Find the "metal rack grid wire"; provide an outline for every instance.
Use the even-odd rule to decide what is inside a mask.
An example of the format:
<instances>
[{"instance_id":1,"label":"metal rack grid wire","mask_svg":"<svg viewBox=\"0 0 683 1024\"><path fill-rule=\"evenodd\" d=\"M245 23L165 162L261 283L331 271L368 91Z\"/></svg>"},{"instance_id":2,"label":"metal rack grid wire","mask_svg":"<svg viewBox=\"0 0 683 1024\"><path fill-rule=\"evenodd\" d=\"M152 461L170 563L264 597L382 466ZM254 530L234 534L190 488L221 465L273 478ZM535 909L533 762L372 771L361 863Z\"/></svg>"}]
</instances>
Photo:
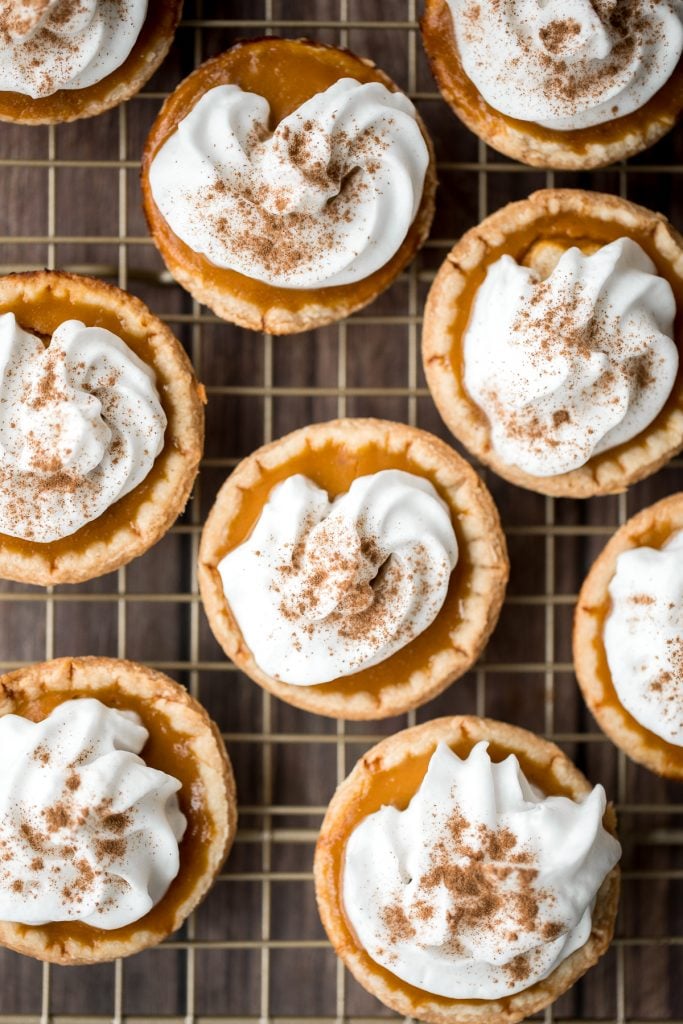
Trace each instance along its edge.
<instances>
[{"instance_id":1,"label":"metal rack grid wire","mask_svg":"<svg viewBox=\"0 0 683 1024\"><path fill-rule=\"evenodd\" d=\"M444 713L471 712L506 718L543 733L562 745L617 804L625 848L624 897L617 939L602 963L542 1017L546 1021L664 1024L683 1020L681 899L682 802L679 791L628 763L596 729L577 695L568 640L572 606L585 570L615 527L640 507L681 486L681 460L626 495L579 504L525 494L484 473L501 510L512 554L513 576L501 624L480 664L428 707L387 723L336 723L307 716L272 699L227 665L208 632L200 605L195 568L201 524L222 477L253 447L307 421L355 414L388 416L446 434L429 399L419 363L420 312L434 271L460 232L504 202L553 183L599 188L646 201L656 184L657 204L683 225L683 205L676 195L683 148L676 135L632 163L587 175L553 175L506 161L473 138L445 107L428 74L419 38L417 0L245 0L228 3L189 1L174 50L163 69L136 99L92 123L32 130L0 125L0 176L7 202L0 218L1 272L45 266L101 275L138 294L170 323L186 346L209 395L208 442L200 481L187 512L157 549L118 573L84 586L41 589L5 584L0 590L0 668L7 669L65 653L98 653L135 658L163 669L186 684L218 720L237 769L242 819L235 849L211 895L182 931L158 948L130 960L92 969L52 968L3 952L0 956L0 1024L181 1021L368 1022L392 1016L354 983L335 959L317 922L310 864L318 825L331 792L361 753L388 732ZM157 257L140 216L137 174L140 146L162 99L191 68L240 37L273 33L322 39L375 58L414 99L436 139L441 187L437 218L424 252L385 297L346 321L298 339L259 338L224 324L174 286Z\"/></svg>"}]
</instances>

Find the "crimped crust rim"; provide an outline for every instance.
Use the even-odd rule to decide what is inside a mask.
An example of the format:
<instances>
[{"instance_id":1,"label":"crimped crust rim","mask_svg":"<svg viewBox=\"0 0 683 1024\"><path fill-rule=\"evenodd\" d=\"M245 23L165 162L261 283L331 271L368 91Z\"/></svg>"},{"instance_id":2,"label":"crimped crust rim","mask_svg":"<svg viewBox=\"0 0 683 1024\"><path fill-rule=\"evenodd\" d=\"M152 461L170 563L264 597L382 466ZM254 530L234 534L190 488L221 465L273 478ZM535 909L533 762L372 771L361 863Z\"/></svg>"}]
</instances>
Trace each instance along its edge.
<instances>
[{"instance_id":1,"label":"crimped crust rim","mask_svg":"<svg viewBox=\"0 0 683 1024\"><path fill-rule=\"evenodd\" d=\"M0 303L11 304L12 299L21 297L23 301L47 291L74 302L93 302L118 316L135 333L143 335L154 351L154 360L149 364L157 373L164 366L167 383L163 390L164 400L176 420L175 430L167 427L162 455L170 452L166 474L156 482L129 520L120 523L104 540L91 540L81 549L75 532L73 548L52 558L38 543L24 542L21 550L15 551L0 544L0 578L38 585L81 582L111 572L147 551L166 533L185 506L198 470L204 444L204 389L198 384L188 357L169 327L153 314L141 300L109 283L90 277L59 271L31 271L0 277ZM138 486L146 488L148 477Z\"/></svg>"},{"instance_id":2,"label":"crimped crust rim","mask_svg":"<svg viewBox=\"0 0 683 1024\"><path fill-rule=\"evenodd\" d=\"M620 702L616 694L605 694L598 663L599 652L604 652L601 617L596 612L609 600L608 587L615 571L617 557L624 551L646 544L648 536L663 524L671 527L671 532L683 528L683 491L669 496L643 509L618 528L593 563L581 588L574 614L573 637L573 653L576 677L587 705L597 723L610 740L636 762L666 778L683 781L683 748L677 748L639 724ZM646 744L640 730L645 731L652 741Z\"/></svg>"},{"instance_id":3,"label":"crimped crust rim","mask_svg":"<svg viewBox=\"0 0 683 1024\"><path fill-rule=\"evenodd\" d=\"M343 299L324 301L326 288L315 289L320 297L319 301L311 301L299 310L291 310L279 305L270 306L263 314L258 305L244 298L237 288L227 291L198 279L191 269L186 267L181 253L161 242L156 227L156 218L162 216L155 206L148 173L156 150L156 129L173 97L173 93L165 101L149 133L144 147L140 171L144 213L150 234L167 268L177 282L197 300L223 319L250 330L269 333L277 336L300 333L328 325L344 318L371 303L390 286L413 259L428 237L435 211L435 196L437 184L435 156L432 141L423 120L416 110L416 119L429 152L429 162L425 176L421 203L409 231L414 237L390 279L382 283L368 296L356 300L350 295ZM379 81L391 91L404 93L397 84L370 59L359 57L350 50L306 38L292 40L310 47L342 51L375 71ZM182 81L181 86L190 78L201 73L210 65L219 65L228 53L256 42L259 37L237 42L226 51L207 60Z\"/></svg>"},{"instance_id":4,"label":"crimped crust rim","mask_svg":"<svg viewBox=\"0 0 683 1024\"><path fill-rule=\"evenodd\" d=\"M578 980L606 951L612 939L618 906L620 873L618 865L607 875L599 890L593 915L593 927L587 943L562 962L548 978L513 996L495 1000L451 1000L449 1005L425 992L419 1003L397 983L398 988L388 984L382 971L355 942L349 942L346 931L338 920L341 897L333 850L340 834L347 835L347 816L357 799L369 792L375 774L400 765L409 757L429 752L442 740L452 745L463 739L475 742L491 738L498 746L521 755L521 760L551 772L555 781L575 799L593 788L572 761L554 744L524 729L494 720L465 715L436 719L402 731L383 740L363 755L333 796L323 821L315 852L314 873L317 903L323 925L337 955L361 985L388 1007L407 1017L416 1017L431 1024L515 1024L552 1003ZM615 833L616 821L612 806L608 805L604 822L610 832Z\"/></svg>"},{"instance_id":5,"label":"crimped crust rim","mask_svg":"<svg viewBox=\"0 0 683 1024\"><path fill-rule=\"evenodd\" d=\"M229 658L254 681L273 694L301 709L332 717L365 720L389 717L406 711L434 697L469 669L479 656L496 624L503 601L509 570L505 540L495 506L489 492L470 465L441 440L417 428L378 419L348 419L308 425L258 449L239 464L221 488L203 530L199 552L199 583L204 607L212 632ZM430 670L418 670L392 687L383 687L378 698L362 691L351 695L330 693L317 686L296 686L275 680L259 668L244 641L225 598L217 566L225 526L239 511L239 492L269 469L288 462L300 451L321 447L331 439L360 449L369 441L380 442L392 451L409 451L415 462L425 467L425 475L445 488L457 508L467 507L468 523L459 522L459 543L464 541L477 572L477 590L470 596L461 621L451 634L452 648L442 652Z\"/></svg>"},{"instance_id":6,"label":"crimped crust rim","mask_svg":"<svg viewBox=\"0 0 683 1024\"><path fill-rule=\"evenodd\" d=\"M148 699L158 713L163 713L174 731L183 733L185 743L193 748L206 803L205 811L214 827L214 836L207 841L208 865L206 873L195 880L185 898L175 907L169 926L154 930L139 928L127 939L117 939L116 934L93 930L93 941L75 940L51 942L44 928L23 926L0 921L0 945L29 956L55 964L70 965L99 963L131 955L160 942L179 927L204 896L215 880L234 840L237 822L237 803L235 781L231 763L219 731L204 708L179 684L160 672L129 660L87 656L61 658L24 667L0 677L0 717L13 712L17 695L38 694L46 690L96 694L113 686L125 693Z\"/></svg>"},{"instance_id":7,"label":"crimped crust rim","mask_svg":"<svg viewBox=\"0 0 683 1024\"><path fill-rule=\"evenodd\" d=\"M491 446L489 425L453 372L450 361L452 311L465 285L468 272L480 264L490 247L500 245L501 240L545 217L565 213L588 216L650 234L659 253L670 264L672 273L683 280L683 238L663 215L616 196L576 189L545 189L534 192L528 198L505 205L465 233L442 263L430 290L424 312L422 354L427 383L439 413L450 430L478 460L512 483L541 494L560 497L582 498L622 492L630 485L652 474L683 448L683 376L680 372L669 400L675 402L658 427L650 426L620 450L620 455L605 454L570 472L547 477L537 477L501 461Z\"/></svg>"}]
</instances>

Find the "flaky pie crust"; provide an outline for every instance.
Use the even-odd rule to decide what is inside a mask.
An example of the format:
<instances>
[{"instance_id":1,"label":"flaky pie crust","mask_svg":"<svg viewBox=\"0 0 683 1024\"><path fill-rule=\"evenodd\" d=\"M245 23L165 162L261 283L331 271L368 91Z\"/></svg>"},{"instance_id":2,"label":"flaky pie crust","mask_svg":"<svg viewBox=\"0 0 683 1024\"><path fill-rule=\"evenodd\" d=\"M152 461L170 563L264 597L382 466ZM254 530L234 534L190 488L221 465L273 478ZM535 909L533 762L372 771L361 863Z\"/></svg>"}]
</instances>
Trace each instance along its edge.
<instances>
[{"instance_id":1,"label":"flaky pie crust","mask_svg":"<svg viewBox=\"0 0 683 1024\"><path fill-rule=\"evenodd\" d=\"M501 461L492 447L488 422L484 414L470 397L452 367L450 356L453 343L450 327L461 295L466 288L469 273L482 264L491 248L498 248L505 239L547 217L570 213L579 219L588 217L623 227L625 234L636 232L648 235L661 258L670 265L672 274L683 280L683 238L662 215L618 197L601 193L567 189L548 189L533 193L526 199L506 205L467 232L453 248L437 273L425 307L422 348L425 373L431 394L444 421L455 436L479 460L511 483L542 494L563 497L582 498L624 491L628 486L655 472L683 447L683 373L679 372L666 408L649 427L627 444L593 458L584 466L569 472L548 477L537 477Z\"/></svg>"},{"instance_id":2,"label":"flaky pie crust","mask_svg":"<svg viewBox=\"0 0 683 1024\"><path fill-rule=\"evenodd\" d=\"M506 117L480 99L483 110L478 110L464 102L458 82L461 75L467 78L460 61L449 8L445 0L425 0L425 10L420 24L423 43L434 78L444 99L462 122L489 146L512 159L536 167L564 170L584 170L599 168L634 155L650 147L671 130L680 115L680 110L673 113L654 110L652 100L640 109L641 120L635 125L630 117L620 119L625 122L622 135L612 139L595 137L595 129L566 133L533 125L526 126L524 121ZM681 74L680 64L673 74ZM441 52L446 39L446 52Z\"/></svg>"},{"instance_id":3,"label":"flaky pie crust","mask_svg":"<svg viewBox=\"0 0 683 1024\"><path fill-rule=\"evenodd\" d=\"M131 98L141 90L161 64L169 52L181 17L184 0L152 0L138 40L124 64L98 83L80 90L60 90L51 96L36 99L12 92L0 91L0 121L34 125L64 123L98 115ZM72 107L70 111L57 113L50 108L55 104ZM15 108L17 98L22 106L18 112Z\"/></svg>"},{"instance_id":4,"label":"flaky pie crust","mask_svg":"<svg viewBox=\"0 0 683 1024\"><path fill-rule=\"evenodd\" d=\"M528 731L505 723L473 716L457 716L437 719L400 732L380 742L365 754L337 790L327 810L315 851L314 871L317 902L322 922L335 951L359 983L384 1004L400 1014L434 1024L514 1024L549 1005L576 982L605 952L612 939L619 895L619 870L616 866L605 879L598 893L593 915L592 930L588 941L559 965L548 978L519 993L503 999L487 1000L447 1000L408 986L397 978L396 985L390 983L391 974L378 966L360 946L346 922L343 909L340 874L334 853L340 837L347 838L355 826L357 802L372 790L374 776L387 770L398 771L410 757L428 755L441 741L470 750L479 741L488 739L508 752L518 754L522 767L529 766L544 777L551 777L555 786L574 800L592 791L590 783L558 747ZM605 827L614 834L616 817L610 804L604 819Z\"/></svg>"},{"instance_id":5,"label":"flaky pie crust","mask_svg":"<svg viewBox=\"0 0 683 1024\"><path fill-rule=\"evenodd\" d=\"M74 696L97 698L99 693L115 687L118 692L146 702L166 721L169 733L181 735L185 750L190 749L199 772L198 783L192 794L192 802L201 801L213 833L205 837L204 846L207 856L207 869L203 875L194 879L182 902L170 907L169 926L163 931L146 928L143 917L128 939L117 937L117 930L107 932L92 928L92 938L51 941L47 927L19 925L0 921L0 945L41 960L64 965L92 964L130 955L157 944L179 927L211 887L232 845L237 825L236 789L232 768L219 731L202 706L181 686L163 674L131 661L97 657L68 657L32 665L0 677L0 716L12 714L17 706L51 692L73 692ZM159 905L173 897L168 892Z\"/></svg>"},{"instance_id":6,"label":"flaky pie crust","mask_svg":"<svg viewBox=\"0 0 683 1024\"><path fill-rule=\"evenodd\" d=\"M150 167L160 141L168 135L168 126L174 122L170 109L174 94L170 94L149 133L143 154L141 174L144 207L150 233L168 269L178 283L200 302L208 307L223 319L249 329L279 335L291 334L311 330L339 320L374 301L381 292L385 291L412 260L428 236L434 214L436 183L435 159L432 142L423 121L417 113L416 118L430 155L429 165L426 172L421 203L411 228L413 243L389 280L380 283L371 295L359 301L350 294L341 299L326 296L327 288L312 289L320 297L297 310L288 309L283 305L273 305L263 313L256 304L248 300L237 287L226 290L200 279L186 266L181 254L168 245L156 229L157 219L163 219L154 202L149 179ZM378 80L391 92L401 91L394 81L370 60L352 55L360 63L374 70ZM220 68L226 54L221 54L207 61L192 73L190 78ZM311 48L341 49L307 39L298 39L298 43ZM246 40L235 47L247 46L256 40ZM230 84L226 76L224 84Z\"/></svg>"},{"instance_id":7,"label":"flaky pie crust","mask_svg":"<svg viewBox=\"0 0 683 1024\"><path fill-rule=\"evenodd\" d=\"M199 584L210 627L228 657L260 686L294 706L322 715L359 720L376 719L400 714L434 697L469 669L479 656L496 624L504 596L509 570L506 547L497 511L488 490L469 464L441 440L424 431L402 424L374 419L345 419L307 426L261 448L242 461L221 488L203 530L199 554ZM319 686L296 686L273 679L259 668L246 644L225 598L217 567L227 524L238 514L241 504L240 492L254 486L267 471L287 463L301 451L320 449L332 441L344 445L347 450L359 450L372 441L395 453L410 452L410 457L424 469L424 475L445 490L460 515L458 523L458 538L461 551L464 544L474 568L471 593L462 598L461 619L450 635L451 645L432 659L432 666L383 686L378 697L361 690L350 695L329 693Z\"/></svg>"},{"instance_id":8,"label":"flaky pie crust","mask_svg":"<svg viewBox=\"0 0 683 1024\"><path fill-rule=\"evenodd\" d=\"M45 545L27 541L21 542L20 549L0 543L0 577L30 584L45 585L80 582L113 571L146 551L166 533L185 506L198 470L204 439L204 389L198 383L187 355L169 328L138 299L114 286L93 278L55 271L37 271L0 277L0 308L11 310L13 301L44 306L53 299L60 303L91 305L114 314L132 336L143 338L153 351L151 366L157 374L157 386L169 419L164 442L164 453L168 453L167 472L151 486L144 480L138 487L144 494L133 516L118 523L108 536L83 543L79 540L80 530L60 543L60 552L55 558L49 554ZM164 388L160 386L159 376L166 380Z\"/></svg>"},{"instance_id":9,"label":"flaky pie crust","mask_svg":"<svg viewBox=\"0 0 683 1024\"><path fill-rule=\"evenodd\" d=\"M608 588L615 573L617 557L623 552L652 543L653 536L673 533L683 528L683 491L669 496L639 512L617 530L593 564L582 586L575 611L573 637L573 652L576 676L587 704L600 727L612 741L636 762L664 777L683 782L683 748L671 744L639 724L621 703L611 684L604 646L603 637L604 611L610 603Z\"/></svg>"}]
</instances>

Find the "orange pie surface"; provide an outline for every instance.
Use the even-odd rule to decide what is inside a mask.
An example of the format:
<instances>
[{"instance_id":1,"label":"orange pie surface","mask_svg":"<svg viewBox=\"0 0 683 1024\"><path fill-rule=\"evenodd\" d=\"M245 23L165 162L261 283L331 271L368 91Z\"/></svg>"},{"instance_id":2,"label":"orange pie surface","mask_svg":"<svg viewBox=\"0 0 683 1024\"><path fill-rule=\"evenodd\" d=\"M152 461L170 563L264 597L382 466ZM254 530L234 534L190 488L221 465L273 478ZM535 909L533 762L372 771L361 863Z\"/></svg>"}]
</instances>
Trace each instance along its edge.
<instances>
[{"instance_id":1,"label":"orange pie surface","mask_svg":"<svg viewBox=\"0 0 683 1024\"><path fill-rule=\"evenodd\" d=\"M553 130L531 121L521 121L499 112L486 102L464 70L460 59L450 10L445 0L428 0L421 26L433 72L448 101L452 103L467 125L487 139L497 136L501 122L523 135L543 141L552 141L564 149L569 149L581 156L592 146L601 146L607 149L632 134L644 134L644 130L654 122L662 122L671 128L683 107L683 65L680 61L672 76L643 107L627 115L584 129L564 131Z\"/></svg>"},{"instance_id":2,"label":"orange pie surface","mask_svg":"<svg viewBox=\"0 0 683 1024\"><path fill-rule=\"evenodd\" d=\"M146 18L134 47L122 65L99 82L83 89L62 89L49 96L34 98L16 92L0 91L0 120L14 121L22 123L38 123L61 122L98 113L128 98L138 90L150 76L168 50L181 14L182 0L149 0Z\"/></svg>"},{"instance_id":3,"label":"orange pie surface","mask_svg":"<svg viewBox=\"0 0 683 1024\"><path fill-rule=\"evenodd\" d=\"M181 264L185 272L207 292L235 294L263 315L274 307L297 313L310 305L355 308L369 301L391 282L416 249L424 233L424 212L432 206L432 189L425 188L421 207L402 245L389 262L365 279L351 284L315 289L290 289L272 286L229 269L219 268L194 251L175 235L155 206L149 182L149 169L154 156L204 94L216 86L231 84L265 97L271 108L270 130L274 130L279 123L314 95L327 89L341 78L350 77L361 83L380 82L393 92L397 88L386 75L371 63L345 50L301 40L263 38L236 45L226 52L206 62L182 82L166 102L149 135L143 159L142 182L145 211L154 239L168 265Z\"/></svg>"}]
</instances>

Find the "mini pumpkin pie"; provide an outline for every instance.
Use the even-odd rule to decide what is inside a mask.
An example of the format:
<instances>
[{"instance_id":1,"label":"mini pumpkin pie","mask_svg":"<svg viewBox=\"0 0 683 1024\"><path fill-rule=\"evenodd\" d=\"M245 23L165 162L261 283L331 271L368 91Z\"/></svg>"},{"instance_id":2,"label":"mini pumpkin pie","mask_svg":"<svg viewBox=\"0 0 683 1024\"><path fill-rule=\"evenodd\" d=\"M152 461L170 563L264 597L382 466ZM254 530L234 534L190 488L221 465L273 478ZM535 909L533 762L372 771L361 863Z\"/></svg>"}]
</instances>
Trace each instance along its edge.
<instances>
[{"instance_id":1,"label":"mini pumpkin pie","mask_svg":"<svg viewBox=\"0 0 683 1024\"><path fill-rule=\"evenodd\" d=\"M544 494L579 498L617 492L657 470L683 446L683 373L679 364L683 302L683 240L663 216L614 196L575 190L550 189L500 209L464 235L441 266L429 294L424 317L423 356L428 386L445 423L472 454L510 482Z\"/></svg>"},{"instance_id":2,"label":"mini pumpkin pie","mask_svg":"<svg viewBox=\"0 0 683 1024\"><path fill-rule=\"evenodd\" d=\"M151 77L168 53L181 15L183 0L14 0L0 0L0 120L26 124L47 124L71 121L95 115L116 106L136 94Z\"/></svg>"},{"instance_id":3,"label":"mini pumpkin pie","mask_svg":"<svg viewBox=\"0 0 683 1024\"><path fill-rule=\"evenodd\" d=\"M523 3L505 0L427 0L421 24L424 45L439 89L458 117L486 143L503 154L533 166L577 170L603 166L645 150L673 127L683 108L683 14L675 0L592 3L567 4L557 0L547 3Z\"/></svg>"},{"instance_id":4,"label":"mini pumpkin pie","mask_svg":"<svg viewBox=\"0 0 683 1024\"><path fill-rule=\"evenodd\" d=\"M112 571L144 552L166 532L185 505L198 468L203 445L203 391L194 376L190 362L172 332L136 298L99 280L46 271L0 277L0 449L0 577L41 585L81 581Z\"/></svg>"},{"instance_id":5,"label":"mini pumpkin pie","mask_svg":"<svg viewBox=\"0 0 683 1024\"><path fill-rule=\"evenodd\" d=\"M332 322L369 303L394 280L427 237L434 209L435 174L431 143L414 106L392 81L371 62L340 49L308 41L268 37L241 43L199 67L168 98L150 133L143 156L142 183L145 210L152 236L171 273L193 296L226 319L251 329L281 334L295 333Z\"/></svg>"},{"instance_id":6,"label":"mini pumpkin pie","mask_svg":"<svg viewBox=\"0 0 683 1024\"><path fill-rule=\"evenodd\" d=\"M360 984L397 1013L434 1024L514 1024L550 1005L599 959L611 942L618 903L620 847L614 836L615 819L601 786L593 787L558 747L525 730L491 720L465 716L439 719L397 733L369 750L338 789L325 815L316 849L314 869L317 899L322 922L338 955Z\"/></svg>"},{"instance_id":7,"label":"mini pumpkin pie","mask_svg":"<svg viewBox=\"0 0 683 1024\"><path fill-rule=\"evenodd\" d=\"M183 688L164 675L129 661L88 657L59 659L21 669L0 679L0 945L60 965L95 963L129 955L156 944L178 928L210 888L232 844L236 827L236 800L233 773L219 732L202 707Z\"/></svg>"},{"instance_id":8,"label":"mini pumpkin pie","mask_svg":"<svg viewBox=\"0 0 683 1024\"><path fill-rule=\"evenodd\" d=\"M213 634L234 663L268 691L298 707L323 715L371 720L401 713L437 695L474 664L498 619L508 575L506 547L493 500L473 469L442 441L423 431L397 423L366 419L344 419L305 427L256 451L238 466L221 488L202 534L199 557L199 584Z\"/></svg>"},{"instance_id":9,"label":"mini pumpkin pie","mask_svg":"<svg viewBox=\"0 0 683 1024\"><path fill-rule=\"evenodd\" d=\"M635 761L663 776L683 781L683 493L677 493L643 510L618 529L593 565L581 589L575 615L573 644L576 675L589 708L606 735Z\"/></svg>"}]
</instances>

